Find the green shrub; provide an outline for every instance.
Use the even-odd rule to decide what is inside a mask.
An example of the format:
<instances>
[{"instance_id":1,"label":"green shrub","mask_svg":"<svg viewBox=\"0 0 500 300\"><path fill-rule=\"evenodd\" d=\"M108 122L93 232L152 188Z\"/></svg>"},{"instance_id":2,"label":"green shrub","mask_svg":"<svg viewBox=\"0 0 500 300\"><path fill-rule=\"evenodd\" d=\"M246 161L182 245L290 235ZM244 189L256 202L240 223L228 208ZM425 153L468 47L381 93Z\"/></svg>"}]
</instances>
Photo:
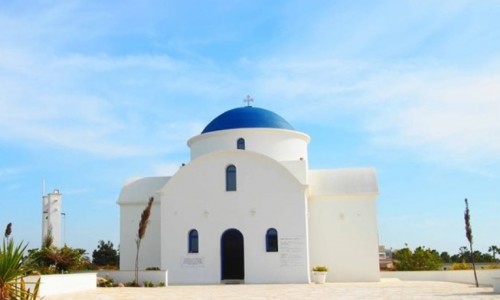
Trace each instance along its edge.
<instances>
[{"instance_id":1,"label":"green shrub","mask_svg":"<svg viewBox=\"0 0 500 300\"><path fill-rule=\"evenodd\" d=\"M90 264L88 258L84 255L86 251L83 249L71 248L67 246L63 246L61 249L54 246L49 246L47 247L43 247L39 249L34 249L28 250L28 255L25 260L24 264L27 269L32 272L37 272L41 274L59 274L88 269Z\"/></svg>"},{"instance_id":2,"label":"green shrub","mask_svg":"<svg viewBox=\"0 0 500 300\"><path fill-rule=\"evenodd\" d=\"M127 282L123 285L126 287L136 287L137 285L135 281L130 281L128 282Z\"/></svg>"},{"instance_id":3,"label":"green shrub","mask_svg":"<svg viewBox=\"0 0 500 300\"><path fill-rule=\"evenodd\" d=\"M461 263L453 263L453 264L450 268L450 270L468 270L472 269L472 266L464 261Z\"/></svg>"},{"instance_id":4,"label":"green shrub","mask_svg":"<svg viewBox=\"0 0 500 300\"><path fill-rule=\"evenodd\" d=\"M405 248L395 251L393 255L394 259L394 265L397 271L410 271L433 270L439 270L442 265L441 258L439 254L436 250L427 249L424 247L417 247L413 252L410 248Z\"/></svg>"},{"instance_id":5,"label":"green shrub","mask_svg":"<svg viewBox=\"0 0 500 300\"><path fill-rule=\"evenodd\" d=\"M97 286L100 287L113 287L115 286L114 281L112 278L104 277L106 278L98 278L98 282Z\"/></svg>"},{"instance_id":6,"label":"green shrub","mask_svg":"<svg viewBox=\"0 0 500 300\"><path fill-rule=\"evenodd\" d=\"M154 287L154 283L150 281L144 281L143 284L144 287Z\"/></svg>"},{"instance_id":7,"label":"green shrub","mask_svg":"<svg viewBox=\"0 0 500 300\"><path fill-rule=\"evenodd\" d=\"M315 266L312 270L312 271L319 272L326 272L328 271L328 267L324 266Z\"/></svg>"},{"instance_id":8,"label":"green shrub","mask_svg":"<svg viewBox=\"0 0 500 300\"><path fill-rule=\"evenodd\" d=\"M3 241L2 246L0 249L0 299L14 299L27 300L36 299L40 284L40 278L35 284L33 291L27 289L23 277L26 273L22 267L23 257L26 246L21 243L16 246L13 240L8 238L8 234Z\"/></svg>"}]
</instances>

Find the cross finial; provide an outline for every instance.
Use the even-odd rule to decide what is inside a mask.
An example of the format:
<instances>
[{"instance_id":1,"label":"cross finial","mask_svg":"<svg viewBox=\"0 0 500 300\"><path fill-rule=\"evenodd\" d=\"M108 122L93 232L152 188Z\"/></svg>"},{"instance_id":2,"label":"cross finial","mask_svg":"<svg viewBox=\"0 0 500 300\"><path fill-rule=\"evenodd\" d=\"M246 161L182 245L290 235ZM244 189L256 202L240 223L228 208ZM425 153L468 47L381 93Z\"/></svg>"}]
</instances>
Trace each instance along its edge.
<instances>
[{"instance_id":1,"label":"cross finial","mask_svg":"<svg viewBox=\"0 0 500 300\"><path fill-rule=\"evenodd\" d=\"M251 95L247 95L245 99L243 101L247 103L247 106L251 106L250 103L255 101L254 100L254 99L249 96Z\"/></svg>"}]
</instances>

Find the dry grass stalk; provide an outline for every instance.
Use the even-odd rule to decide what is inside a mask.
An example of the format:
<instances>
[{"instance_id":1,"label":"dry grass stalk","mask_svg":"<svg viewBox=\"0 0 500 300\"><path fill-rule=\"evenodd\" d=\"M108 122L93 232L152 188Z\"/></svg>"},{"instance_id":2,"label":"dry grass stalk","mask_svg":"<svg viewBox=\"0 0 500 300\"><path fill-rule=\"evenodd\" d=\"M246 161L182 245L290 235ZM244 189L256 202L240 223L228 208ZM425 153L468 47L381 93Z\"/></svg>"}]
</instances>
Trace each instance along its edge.
<instances>
[{"instance_id":1,"label":"dry grass stalk","mask_svg":"<svg viewBox=\"0 0 500 300\"><path fill-rule=\"evenodd\" d=\"M154 198L152 197L150 197L147 205L141 215L141 220L139 224L138 235L138 239L141 240L144 236L149 222L149 218L151 213L152 204L154 200Z\"/></svg>"},{"instance_id":2,"label":"dry grass stalk","mask_svg":"<svg viewBox=\"0 0 500 300\"><path fill-rule=\"evenodd\" d=\"M147 205L141 215L141 219L139 225L136 241L137 250L136 254L135 271L135 275L134 282L137 287L139 284L138 274L139 264L139 252L141 240L142 240L146 232L147 227L148 225L151 212L152 205L154 200L154 197L150 197Z\"/></svg>"},{"instance_id":3,"label":"dry grass stalk","mask_svg":"<svg viewBox=\"0 0 500 300\"><path fill-rule=\"evenodd\" d=\"M465 209L464 215L466 235L466 237L469 242L470 250L471 254L471 258L474 274L476 287L479 287L476 271L475 261L473 247L473 239L471 226L470 221L470 214L468 205L468 201L469 200L465 199L466 211Z\"/></svg>"},{"instance_id":4,"label":"dry grass stalk","mask_svg":"<svg viewBox=\"0 0 500 300\"><path fill-rule=\"evenodd\" d=\"M7 224L4 236L6 238L8 238L12 232L12 223L8 223L8 226Z\"/></svg>"}]
</instances>

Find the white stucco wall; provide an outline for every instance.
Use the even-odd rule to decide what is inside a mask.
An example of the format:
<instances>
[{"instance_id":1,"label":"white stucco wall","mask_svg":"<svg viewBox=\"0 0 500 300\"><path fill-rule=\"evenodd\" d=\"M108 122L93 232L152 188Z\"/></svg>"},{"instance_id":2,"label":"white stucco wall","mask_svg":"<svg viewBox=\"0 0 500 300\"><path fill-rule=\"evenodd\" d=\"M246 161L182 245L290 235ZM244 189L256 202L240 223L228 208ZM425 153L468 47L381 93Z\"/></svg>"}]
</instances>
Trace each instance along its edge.
<instances>
[{"instance_id":1,"label":"white stucco wall","mask_svg":"<svg viewBox=\"0 0 500 300\"><path fill-rule=\"evenodd\" d=\"M136 239L141 215L147 204L149 197L153 196L155 198L151 212L150 219L145 236L141 242L139 261L139 269L142 270L149 267L160 267L161 263L161 243L160 239L161 233L161 198L158 193L160 190L171 177L147 177L143 178L137 178L128 180L123 187L118 200L120 207L120 270L135 270L136 246Z\"/></svg>"},{"instance_id":2,"label":"white stucco wall","mask_svg":"<svg viewBox=\"0 0 500 300\"><path fill-rule=\"evenodd\" d=\"M339 196L343 195L350 196L354 195L357 196L365 194L371 196L378 194L378 183L375 169L371 168L346 168L342 169L318 170L310 170L308 173L308 181L312 195L334 195Z\"/></svg>"},{"instance_id":3,"label":"white stucco wall","mask_svg":"<svg viewBox=\"0 0 500 300\"><path fill-rule=\"evenodd\" d=\"M251 151L231 150L213 153L199 157L181 169L169 182L162 191L162 269L169 269L169 284L210 284L219 283L221 279L221 236L228 229L235 228L244 235L245 283L279 283L308 282L309 278L305 188L289 171L280 164L265 156ZM277 229L279 237L279 253L267 253L265 247L265 233L270 228ZM229 192L225 191L225 168L231 164L237 166L237 191ZM188 253L188 232L193 228L199 231L199 253Z\"/></svg>"},{"instance_id":4,"label":"white stucco wall","mask_svg":"<svg viewBox=\"0 0 500 300\"><path fill-rule=\"evenodd\" d=\"M145 281L151 282L156 285L162 284L168 285L168 271L153 271L147 270L149 271L139 271L138 275L138 279L139 285L144 285ZM125 271L106 270L98 271L98 277L114 279L113 280L115 284L123 283L123 284L134 281L135 277L135 270Z\"/></svg>"},{"instance_id":5,"label":"white stucco wall","mask_svg":"<svg viewBox=\"0 0 500 300\"><path fill-rule=\"evenodd\" d=\"M122 187L117 203L120 205L125 204L135 204L142 203L146 204L150 196L155 196L162 188L171 177L166 176L164 177L142 177L130 178L126 181Z\"/></svg>"},{"instance_id":6,"label":"white stucco wall","mask_svg":"<svg viewBox=\"0 0 500 300\"><path fill-rule=\"evenodd\" d=\"M321 199L312 197L309 202L310 258L310 266L325 265L329 267L327 281L334 282L379 281L378 249L378 230L377 230L375 201L368 199Z\"/></svg>"},{"instance_id":7,"label":"white stucco wall","mask_svg":"<svg viewBox=\"0 0 500 300\"><path fill-rule=\"evenodd\" d=\"M146 208L147 202L139 204L125 204L120 207L120 270L134 270L137 249L136 244L136 240L142 211ZM161 244L160 240L161 232L161 219L160 215L161 211L159 202L153 202L148 226L144 238L142 239L139 254L139 269L142 270L149 267L160 267L161 263Z\"/></svg>"},{"instance_id":8,"label":"white stucco wall","mask_svg":"<svg viewBox=\"0 0 500 300\"><path fill-rule=\"evenodd\" d=\"M75 274L67 274L59 275L61 274L45 275L36 275L28 276L24 278L26 285L26 287L33 291L36 282L40 279L39 293L38 296L43 298L47 296L64 294L69 293L74 293L96 289L96 278L97 273L77 273Z\"/></svg>"},{"instance_id":9,"label":"white stucco wall","mask_svg":"<svg viewBox=\"0 0 500 300\"><path fill-rule=\"evenodd\" d=\"M378 190L375 173L372 169L341 169L343 170L315 171L310 171L309 223L310 249L310 266L325 265L329 267L327 281L331 282L350 281L379 281L378 244L378 232L376 214L376 198Z\"/></svg>"},{"instance_id":10,"label":"white stucco wall","mask_svg":"<svg viewBox=\"0 0 500 300\"><path fill-rule=\"evenodd\" d=\"M304 160L286 161L280 161L280 164L284 166L290 173L294 175L299 182L305 185L307 184L307 162L304 158Z\"/></svg>"},{"instance_id":11,"label":"white stucco wall","mask_svg":"<svg viewBox=\"0 0 500 300\"><path fill-rule=\"evenodd\" d=\"M259 153L268 156L277 161L295 161L301 158L307 160L308 154L307 147L310 140L309 136L303 133L295 131L280 129L258 128L253 128L249 129L237 129L217 131L199 135L192 138L187 142L191 150L191 161L200 156L213 152L236 149L237 141L240 138L245 138L246 150Z\"/></svg>"}]
</instances>

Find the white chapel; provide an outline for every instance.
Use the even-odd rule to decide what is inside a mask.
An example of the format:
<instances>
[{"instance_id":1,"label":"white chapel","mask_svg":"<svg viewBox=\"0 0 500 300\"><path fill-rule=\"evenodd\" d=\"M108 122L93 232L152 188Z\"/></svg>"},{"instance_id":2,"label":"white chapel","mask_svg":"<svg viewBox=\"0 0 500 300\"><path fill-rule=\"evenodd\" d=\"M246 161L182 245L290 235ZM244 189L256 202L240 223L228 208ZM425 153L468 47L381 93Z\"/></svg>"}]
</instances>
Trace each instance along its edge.
<instances>
[{"instance_id":1,"label":"white chapel","mask_svg":"<svg viewBox=\"0 0 500 300\"><path fill-rule=\"evenodd\" d=\"M372 168L310 170L308 166L308 152L309 136L294 129L284 118L268 110L251 106L245 106L224 112L211 121L200 134L187 141L192 159L171 176L134 178L126 181L117 200L120 207L120 270L134 270L136 250L135 240L141 214L150 196L154 197L149 226L140 248L140 270L155 266L168 271L168 284L217 284L227 282L254 283L309 283L312 267L319 265L329 267L327 281L379 281L378 235L376 205L378 190L376 171Z\"/></svg>"}]
</instances>

